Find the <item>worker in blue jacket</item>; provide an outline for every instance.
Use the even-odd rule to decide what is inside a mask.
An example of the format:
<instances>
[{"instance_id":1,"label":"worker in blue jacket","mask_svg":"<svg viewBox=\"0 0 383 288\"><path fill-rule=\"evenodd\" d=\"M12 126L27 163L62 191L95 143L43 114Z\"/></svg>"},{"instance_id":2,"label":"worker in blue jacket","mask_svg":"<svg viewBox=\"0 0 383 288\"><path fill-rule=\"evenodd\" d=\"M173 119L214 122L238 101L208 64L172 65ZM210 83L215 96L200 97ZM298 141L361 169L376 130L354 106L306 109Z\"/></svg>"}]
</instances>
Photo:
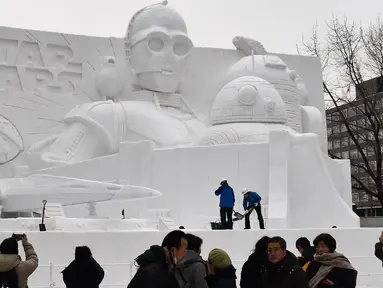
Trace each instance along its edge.
<instances>
[{"instance_id":1,"label":"worker in blue jacket","mask_svg":"<svg viewBox=\"0 0 383 288\"><path fill-rule=\"evenodd\" d=\"M215 195L220 197L220 215L222 227L224 229L233 229L233 223L232 219L233 209L235 201L234 191L233 190L229 185L226 179L222 179L220 183L220 187L215 191Z\"/></svg>"},{"instance_id":2,"label":"worker in blue jacket","mask_svg":"<svg viewBox=\"0 0 383 288\"><path fill-rule=\"evenodd\" d=\"M259 224L260 229L265 229L264 224L264 220L262 215L261 206L261 197L258 193L247 190L249 189L244 188L242 191L243 197L244 195L243 202L243 207L245 211L245 229L251 229L250 226L250 216L253 210L255 210L257 214L258 218Z\"/></svg>"}]
</instances>

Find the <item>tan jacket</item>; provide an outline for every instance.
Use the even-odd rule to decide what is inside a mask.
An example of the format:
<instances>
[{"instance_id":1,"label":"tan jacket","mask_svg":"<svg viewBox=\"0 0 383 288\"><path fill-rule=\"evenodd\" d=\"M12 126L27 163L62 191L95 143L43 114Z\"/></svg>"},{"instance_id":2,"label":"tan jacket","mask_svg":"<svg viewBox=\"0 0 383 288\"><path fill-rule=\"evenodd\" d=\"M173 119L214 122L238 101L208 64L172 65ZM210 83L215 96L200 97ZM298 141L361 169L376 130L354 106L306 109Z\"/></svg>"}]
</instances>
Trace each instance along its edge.
<instances>
[{"instance_id":1,"label":"tan jacket","mask_svg":"<svg viewBox=\"0 0 383 288\"><path fill-rule=\"evenodd\" d=\"M38 258L33 246L27 240L22 242L26 257L26 261L22 261L20 256L15 254L0 254L0 272L6 272L12 270L14 267L18 276L18 280L19 288L27 288L27 283L28 277L35 271L38 266Z\"/></svg>"}]
</instances>

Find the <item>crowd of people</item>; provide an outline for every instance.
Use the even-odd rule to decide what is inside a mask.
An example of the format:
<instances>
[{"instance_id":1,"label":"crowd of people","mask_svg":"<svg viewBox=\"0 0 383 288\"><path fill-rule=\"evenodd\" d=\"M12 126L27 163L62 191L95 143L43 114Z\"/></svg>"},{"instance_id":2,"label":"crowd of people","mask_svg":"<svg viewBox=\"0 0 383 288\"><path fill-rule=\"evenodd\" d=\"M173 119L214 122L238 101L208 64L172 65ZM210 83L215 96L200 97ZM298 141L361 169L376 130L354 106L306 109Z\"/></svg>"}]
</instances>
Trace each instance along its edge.
<instances>
[{"instance_id":1,"label":"crowd of people","mask_svg":"<svg viewBox=\"0 0 383 288\"><path fill-rule=\"evenodd\" d=\"M336 240L329 234L324 233L317 236L313 241L314 247L306 237L299 238L296 242L296 247L302 256L297 257L287 249L286 241L280 237L262 237L256 244L254 250L242 267L240 282L240 288L323 288L327 287L340 288L356 288L357 272L348 259L342 254L336 251ZM210 251L206 261L200 256L202 248L203 240L194 234L186 234L180 230L175 230L166 235L161 246L155 245L136 258L138 270L127 288L136 288L140 287L155 288L236 288L236 270L228 253L221 249L216 248Z\"/></svg>"},{"instance_id":2,"label":"crowd of people","mask_svg":"<svg viewBox=\"0 0 383 288\"><path fill-rule=\"evenodd\" d=\"M258 240L253 252L243 266L240 275L240 288L249 288L356 288L357 272L348 259L342 254L336 251L337 246L336 241L330 234L322 233L313 240L313 247L307 238L303 237L296 240L295 246L301 255L297 257L291 252L287 250L287 243L283 238L278 236L270 238L265 236ZM127 288L237 288L237 272L230 257L226 251L216 248L210 251L206 260L201 257L203 241L199 236L188 234L181 230L174 230L167 234L160 245L154 245L136 258L137 271L128 285ZM0 287L17 288L27 288L28 278L38 266L38 257L32 245L25 234L13 236L4 240L0 246ZM62 272L63 280L67 288L87 287L92 288L98 288L104 277L104 270L92 256L90 248L85 246L75 248L75 258ZM21 241L25 252L26 260L21 260L18 249L18 241ZM376 243L376 256L383 249ZM383 236L380 243L383 243Z\"/></svg>"}]
</instances>

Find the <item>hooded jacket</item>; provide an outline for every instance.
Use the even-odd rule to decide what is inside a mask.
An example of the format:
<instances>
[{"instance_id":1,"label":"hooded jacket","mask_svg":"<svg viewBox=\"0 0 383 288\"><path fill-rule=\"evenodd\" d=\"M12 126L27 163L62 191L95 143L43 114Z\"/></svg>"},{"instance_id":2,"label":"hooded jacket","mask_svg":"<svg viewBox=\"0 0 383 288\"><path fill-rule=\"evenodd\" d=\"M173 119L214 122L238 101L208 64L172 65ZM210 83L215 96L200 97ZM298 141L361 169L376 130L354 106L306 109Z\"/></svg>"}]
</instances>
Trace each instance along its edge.
<instances>
[{"instance_id":1,"label":"hooded jacket","mask_svg":"<svg viewBox=\"0 0 383 288\"><path fill-rule=\"evenodd\" d=\"M186 256L180 261L175 270L175 276L180 287L184 287L188 283L191 288L208 288L205 278L207 275L207 267L206 263L199 254L192 250L187 250Z\"/></svg>"},{"instance_id":2,"label":"hooded jacket","mask_svg":"<svg viewBox=\"0 0 383 288\"><path fill-rule=\"evenodd\" d=\"M14 268L18 276L18 284L19 288L27 288L27 283L28 277L35 271L38 266L38 258L33 246L27 241L21 241L25 252L26 260L22 261L20 256L17 254L0 254L0 272L8 272Z\"/></svg>"},{"instance_id":3,"label":"hooded jacket","mask_svg":"<svg viewBox=\"0 0 383 288\"><path fill-rule=\"evenodd\" d=\"M98 288L104 277L104 271L103 269L92 256L89 247L76 247L76 251L75 260L72 261L69 266L62 271L63 275L63 280L67 288Z\"/></svg>"},{"instance_id":4,"label":"hooded jacket","mask_svg":"<svg viewBox=\"0 0 383 288\"><path fill-rule=\"evenodd\" d=\"M142 254L136 258L136 262L139 267L138 270L131 281L127 287L130 288L163 288L178 287L178 284L175 279L173 275L170 271L165 251L161 246L153 245L147 250Z\"/></svg>"},{"instance_id":5,"label":"hooded jacket","mask_svg":"<svg viewBox=\"0 0 383 288\"><path fill-rule=\"evenodd\" d=\"M308 280L305 274L302 269L299 265L297 259L294 254L287 250L286 256L280 263L274 264L269 262L266 267L262 275L262 288L309 288Z\"/></svg>"},{"instance_id":6,"label":"hooded jacket","mask_svg":"<svg viewBox=\"0 0 383 288\"><path fill-rule=\"evenodd\" d=\"M235 197L233 189L229 186L227 182L225 182L221 184L221 186L215 191L215 195L218 196L220 196L220 202L219 206L222 208L233 208L235 203Z\"/></svg>"},{"instance_id":7,"label":"hooded jacket","mask_svg":"<svg viewBox=\"0 0 383 288\"><path fill-rule=\"evenodd\" d=\"M223 269L220 269L216 270L214 275L209 275L205 278L209 288L236 288L236 269L231 265Z\"/></svg>"}]
</instances>

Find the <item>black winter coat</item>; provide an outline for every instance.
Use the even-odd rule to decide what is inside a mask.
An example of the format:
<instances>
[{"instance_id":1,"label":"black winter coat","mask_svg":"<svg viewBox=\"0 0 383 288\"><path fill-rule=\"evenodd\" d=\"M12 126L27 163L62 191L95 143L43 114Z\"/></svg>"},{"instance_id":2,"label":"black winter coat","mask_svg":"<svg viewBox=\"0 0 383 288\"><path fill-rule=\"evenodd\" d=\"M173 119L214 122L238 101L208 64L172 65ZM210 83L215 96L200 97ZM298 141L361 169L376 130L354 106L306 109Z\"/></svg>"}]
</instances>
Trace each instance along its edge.
<instances>
[{"instance_id":1,"label":"black winter coat","mask_svg":"<svg viewBox=\"0 0 383 288\"><path fill-rule=\"evenodd\" d=\"M139 266L138 270L129 284L126 288L171 288L178 288L178 285L173 275L170 271L169 266L166 260L166 255L164 249L159 246L156 245L152 246L142 254L136 258L136 262Z\"/></svg>"},{"instance_id":2,"label":"black winter coat","mask_svg":"<svg viewBox=\"0 0 383 288\"><path fill-rule=\"evenodd\" d=\"M248 259L244 264L242 268L241 274L240 287L243 288L261 288L261 276L263 272L268 261L267 251L257 251L250 255Z\"/></svg>"},{"instance_id":3,"label":"black winter coat","mask_svg":"<svg viewBox=\"0 0 383 288\"><path fill-rule=\"evenodd\" d=\"M287 255L283 261L277 264L268 263L262 276L262 288L309 288L308 281L306 276L301 267L299 266L297 258L290 252L288 250Z\"/></svg>"},{"instance_id":4,"label":"black winter coat","mask_svg":"<svg viewBox=\"0 0 383 288\"><path fill-rule=\"evenodd\" d=\"M217 270L214 275L207 275L205 279L207 283L209 288L236 288L236 270L232 265L223 269Z\"/></svg>"},{"instance_id":5,"label":"black winter coat","mask_svg":"<svg viewBox=\"0 0 383 288\"><path fill-rule=\"evenodd\" d=\"M341 268L334 268L333 267L326 278L333 282L334 284L333 286L329 286L323 283L318 286L318 288L330 288L328 287L337 288L355 288L356 286L357 272L354 270L347 269ZM322 264L321 263L316 261L312 261L308 267L306 271L307 276L309 280L314 277L314 276L318 271L320 267Z\"/></svg>"},{"instance_id":6,"label":"black winter coat","mask_svg":"<svg viewBox=\"0 0 383 288\"><path fill-rule=\"evenodd\" d=\"M316 248L313 246L312 246L305 249L304 250L302 254L302 257L298 257L298 260L301 267L302 267L308 262L313 260L316 252Z\"/></svg>"},{"instance_id":7,"label":"black winter coat","mask_svg":"<svg viewBox=\"0 0 383 288\"><path fill-rule=\"evenodd\" d=\"M69 266L65 268L62 272L63 276L63 280L67 288L98 288L104 277L104 270L97 262L93 257L89 259L77 260L72 261Z\"/></svg>"}]
</instances>

